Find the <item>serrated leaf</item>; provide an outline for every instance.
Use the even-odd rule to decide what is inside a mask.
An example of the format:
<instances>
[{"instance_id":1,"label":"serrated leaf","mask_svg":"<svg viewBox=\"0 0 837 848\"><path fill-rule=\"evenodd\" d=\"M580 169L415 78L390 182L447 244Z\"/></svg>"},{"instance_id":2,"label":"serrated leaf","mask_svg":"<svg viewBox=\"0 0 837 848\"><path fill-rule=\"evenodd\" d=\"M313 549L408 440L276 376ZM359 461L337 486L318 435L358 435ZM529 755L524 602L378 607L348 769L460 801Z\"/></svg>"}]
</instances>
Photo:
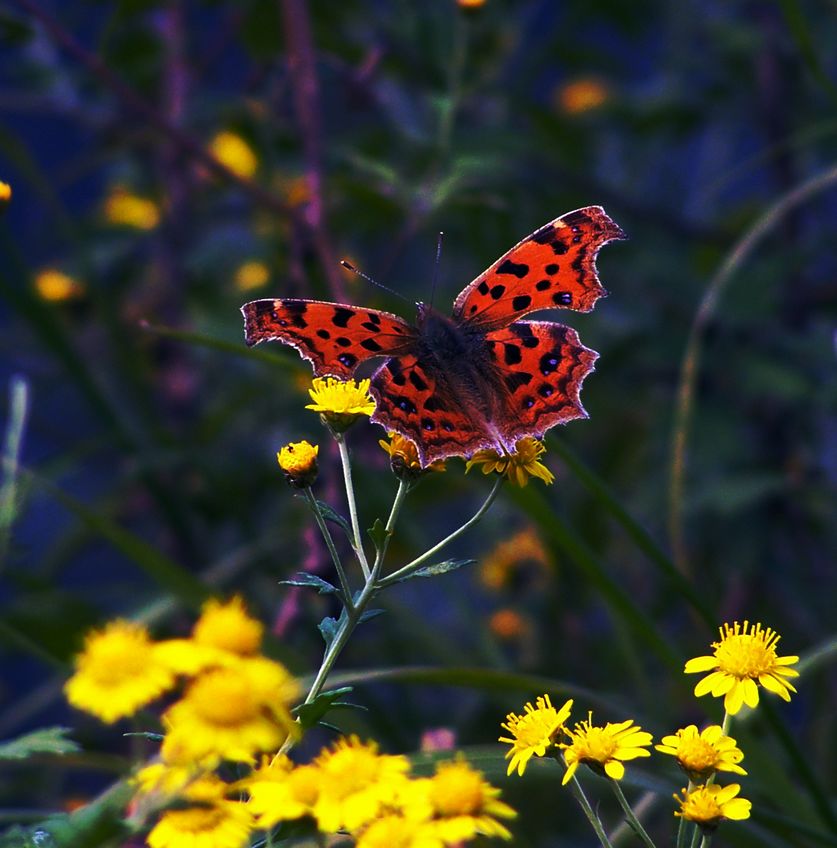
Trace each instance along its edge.
<instances>
[{"instance_id":1,"label":"serrated leaf","mask_svg":"<svg viewBox=\"0 0 837 848\"><path fill-rule=\"evenodd\" d=\"M300 572L290 579L279 581L281 585L287 585L316 588L321 595L334 594L340 595L340 590L330 583L317 575L305 572Z\"/></svg>"},{"instance_id":2,"label":"serrated leaf","mask_svg":"<svg viewBox=\"0 0 837 848\"><path fill-rule=\"evenodd\" d=\"M353 538L353 532L350 524L347 519L323 501L317 499L316 502L319 511L324 519L340 526L350 540Z\"/></svg>"},{"instance_id":3,"label":"serrated leaf","mask_svg":"<svg viewBox=\"0 0 837 848\"><path fill-rule=\"evenodd\" d=\"M34 754L40 754L47 753L61 755L75 753L81 750L79 745L65 736L71 732L70 728L55 726L28 733L13 740L0 744L0 759L24 759Z\"/></svg>"},{"instance_id":4,"label":"serrated leaf","mask_svg":"<svg viewBox=\"0 0 837 848\"><path fill-rule=\"evenodd\" d=\"M403 582L410 579L418 577L424 578L437 576L475 563L477 561L473 559L452 560L454 559L421 568L404 577L398 582Z\"/></svg>"},{"instance_id":5,"label":"serrated leaf","mask_svg":"<svg viewBox=\"0 0 837 848\"><path fill-rule=\"evenodd\" d=\"M373 543L376 551L380 551L387 539L391 535L391 531L387 531L385 524L379 517L367 532Z\"/></svg>"},{"instance_id":6,"label":"serrated leaf","mask_svg":"<svg viewBox=\"0 0 837 848\"><path fill-rule=\"evenodd\" d=\"M318 723L321 719L336 703L342 705L337 699L353 690L353 687L341 687L341 688L320 693L315 699L308 703L300 705L293 710L294 716L298 718L304 730L308 729Z\"/></svg>"}]
</instances>

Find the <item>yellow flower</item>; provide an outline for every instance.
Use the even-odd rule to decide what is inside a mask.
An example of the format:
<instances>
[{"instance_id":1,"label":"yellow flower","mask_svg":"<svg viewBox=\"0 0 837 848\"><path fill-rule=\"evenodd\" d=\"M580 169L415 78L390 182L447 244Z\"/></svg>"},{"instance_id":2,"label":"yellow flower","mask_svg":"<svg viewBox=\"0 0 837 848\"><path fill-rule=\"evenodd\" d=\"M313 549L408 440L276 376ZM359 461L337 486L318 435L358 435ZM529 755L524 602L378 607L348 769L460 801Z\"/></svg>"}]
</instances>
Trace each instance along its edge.
<instances>
[{"instance_id":1,"label":"yellow flower","mask_svg":"<svg viewBox=\"0 0 837 848\"><path fill-rule=\"evenodd\" d=\"M466 463L466 473L476 465L481 465L484 474L489 474L495 471L508 479L515 485L522 487L526 486L531 475L550 485L555 477L539 460L546 449L542 442L532 437L524 437L516 443L514 453L502 455L493 449L482 450L475 453Z\"/></svg>"},{"instance_id":2,"label":"yellow flower","mask_svg":"<svg viewBox=\"0 0 837 848\"><path fill-rule=\"evenodd\" d=\"M509 776L516 768L518 775L523 776L529 760L532 756L542 757L555 742L557 735L563 731L569 718L573 701L568 699L559 711L554 708L547 693L536 700L536 706L526 702L523 715L508 713L506 721L500 726L509 733L511 737L500 737L498 741L508 743L512 746L506 754L506 759L511 758L507 772Z\"/></svg>"},{"instance_id":3,"label":"yellow flower","mask_svg":"<svg viewBox=\"0 0 837 848\"><path fill-rule=\"evenodd\" d=\"M524 563L532 563L539 573L549 574L552 567L552 559L534 528L528 527L499 543L482 562L480 568L480 579L484 585L491 589L499 591L514 581Z\"/></svg>"},{"instance_id":4,"label":"yellow flower","mask_svg":"<svg viewBox=\"0 0 837 848\"><path fill-rule=\"evenodd\" d=\"M714 830L723 819L742 820L749 818L752 805L749 800L736 797L741 788L739 784L722 785L710 784L697 787L690 792L684 788L681 797L675 794L674 797L680 805L680 810L675 815L696 823L708 830Z\"/></svg>"},{"instance_id":5,"label":"yellow flower","mask_svg":"<svg viewBox=\"0 0 837 848\"><path fill-rule=\"evenodd\" d=\"M34 285L37 293L42 300L50 302L60 302L77 299L84 294L84 286L72 277L54 268L48 268L41 271L35 276Z\"/></svg>"},{"instance_id":6,"label":"yellow flower","mask_svg":"<svg viewBox=\"0 0 837 848\"><path fill-rule=\"evenodd\" d=\"M720 629L721 641L712 643L715 655L693 658L686 663L685 673L711 672L696 685L694 692L697 697L710 693L715 697L724 696L724 706L727 713L734 716L744 704L752 708L756 707L759 699L758 684L789 702L791 692L797 691L787 679L797 677L799 672L788 667L798 662L798 656L777 657L776 647L780 638L772 629L756 624L751 627L746 620L742 626L737 621L731 626L725 623Z\"/></svg>"},{"instance_id":7,"label":"yellow flower","mask_svg":"<svg viewBox=\"0 0 837 848\"><path fill-rule=\"evenodd\" d=\"M242 292L246 292L260 288L266 285L270 278L270 272L268 266L263 262L256 260L253 260L242 263L237 269L234 276L234 283L237 289Z\"/></svg>"},{"instance_id":8,"label":"yellow flower","mask_svg":"<svg viewBox=\"0 0 837 848\"><path fill-rule=\"evenodd\" d=\"M0 180L0 211L2 211L10 204L12 197L12 190L10 185Z\"/></svg>"},{"instance_id":9,"label":"yellow flower","mask_svg":"<svg viewBox=\"0 0 837 848\"><path fill-rule=\"evenodd\" d=\"M213 139L209 147L210 153L220 162L240 177L248 179L254 176L258 168L258 159L249 144L238 134L228 131L220 131Z\"/></svg>"},{"instance_id":10,"label":"yellow flower","mask_svg":"<svg viewBox=\"0 0 837 848\"><path fill-rule=\"evenodd\" d=\"M123 186L116 186L111 191L105 202L104 213L106 220L112 224L123 226L146 231L153 229L159 224L160 214L158 207L152 200L136 195Z\"/></svg>"},{"instance_id":11,"label":"yellow flower","mask_svg":"<svg viewBox=\"0 0 837 848\"><path fill-rule=\"evenodd\" d=\"M606 103L610 96L608 88L601 82L592 78L582 78L566 83L558 89L556 99L559 109L568 115L573 115L593 110L600 107Z\"/></svg>"},{"instance_id":12,"label":"yellow flower","mask_svg":"<svg viewBox=\"0 0 837 848\"><path fill-rule=\"evenodd\" d=\"M305 407L319 413L331 429L339 433L345 431L361 415L371 415L375 409L375 403L369 392L370 380L366 379L359 382L352 380L343 381L332 377L314 379L309 394L313 402Z\"/></svg>"},{"instance_id":13,"label":"yellow flower","mask_svg":"<svg viewBox=\"0 0 837 848\"><path fill-rule=\"evenodd\" d=\"M304 440L297 443L290 443L282 448L277 454L277 461L286 478L287 482L296 488L306 488L312 485L318 475L318 446L313 446Z\"/></svg>"},{"instance_id":14,"label":"yellow flower","mask_svg":"<svg viewBox=\"0 0 837 848\"><path fill-rule=\"evenodd\" d=\"M437 764L436 775L426 782L428 798L433 810L433 820L440 838L448 845L471 839L479 834L510 839L511 835L507 828L496 819L501 818L513 818L517 815L510 806L499 800L500 791L484 780L482 773L473 768L460 756L456 760Z\"/></svg>"},{"instance_id":15,"label":"yellow flower","mask_svg":"<svg viewBox=\"0 0 837 848\"><path fill-rule=\"evenodd\" d=\"M311 814L319 795L321 775L318 768L313 764L296 766L286 757L282 755L265 764L240 783L250 794L249 805L259 828L268 829L282 821L292 820Z\"/></svg>"},{"instance_id":16,"label":"yellow flower","mask_svg":"<svg viewBox=\"0 0 837 848\"><path fill-rule=\"evenodd\" d=\"M644 748L652 743L652 734L643 731L629 719L620 723L609 723L603 727L592 726L592 712L587 720L576 724L574 729L566 731L572 742L560 744L567 767L562 783L566 784L573 776L579 764L583 763L595 771L602 773L615 780L622 779L625 770L622 762L639 757L647 757L651 754Z\"/></svg>"},{"instance_id":17,"label":"yellow flower","mask_svg":"<svg viewBox=\"0 0 837 848\"><path fill-rule=\"evenodd\" d=\"M175 675L156 655L155 648L145 627L121 619L108 624L104 629L87 635L82 653L76 657L76 672L66 683L64 688L68 703L96 716L106 723L112 723L121 718L131 715L172 687L175 682Z\"/></svg>"},{"instance_id":18,"label":"yellow flower","mask_svg":"<svg viewBox=\"0 0 837 848\"><path fill-rule=\"evenodd\" d=\"M398 478L407 481L415 480L427 472L445 472L446 464L444 460L435 461L425 468L421 465L415 443L410 439L398 433L388 432L389 442L383 439L379 440L379 444L390 457L391 469Z\"/></svg>"},{"instance_id":19,"label":"yellow flower","mask_svg":"<svg viewBox=\"0 0 837 848\"><path fill-rule=\"evenodd\" d=\"M737 747L736 740L724 734L720 725L712 725L699 732L695 725L690 725L677 731L676 734L663 737L662 743L655 746L656 750L676 757L678 764L687 774L692 781L699 782L719 771L728 771L743 775L747 772L737 764L743 759L743 752Z\"/></svg>"},{"instance_id":20,"label":"yellow flower","mask_svg":"<svg viewBox=\"0 0 837 848\"><path fill-rule=\"evenodd\" d=\"M208 776L192 783L184 792L184 798L197 805L181 809L166 811L146 838L149 848L241 848L249 843L249 836L252 829L252 816L246 804L224 798L227 787L218 777Z\"/></svg>"},{"instance_id":21,"label":"yellow flower","mask_svg":"<svg viewBox=\"0 0 837 848\"><path fill-rule=\"evenodd\" d=\"M356 843L356 848L444 848L445 844L437 834L437 829L432 822L421 821L394 814L379 817L361 831Z\"/></svg>"},{"instance_id":22,"label":"yellow flower","mask_svg":"<svg viewBox=\"0 0 837 848\"><path fill-rule=\"evenodd\" d=\"M203 606L201 615L194 627L192 638L198 644L221 649L240 656L252 656L257 654L261 647L263 628L262 623L248 615L240 596L235 596L225 603L215 599L209 599Z\"/></svg>"},{"instance_id":23,"label":"yellow flower","mask_svg":"<svg viewBox=\"0 0 837 848\"><path fill-rule=\"evenodd\" d=\"M320 754L314 762L320 773L320 792L312 810L320 828L324 832L336 832L341 829L356 830L376 818L384 808L393 803L407 777L409 762L405 757L379 754L375 742L364 744L355 736L339 740L330 750Z\"/></svg>"},{"instance_id":24,"label":"yellow flower","mask_svg":"<svg viewBox=\"0 0 837 848\"><path fill-rule=\"evenodd\" d=\"M288 705L298 693L298 684L281 665L262 657L242 659L234 665L215 668L203 673L192 682L181 700L172 705L163 716L167 732L163 751L175 752L178 760L190 758L196 760L215 755L222 759L249 762L255 753L277 749L297 726L288 712Z\"/></svg>"},{"instance_id":25,"label":"yellow flower","mask_svg":"<svg viewBox=\"0 0 837 848\"><path fill-rule=\"evenodd\" d=\"M486 0L457 0L457 3L460 8L468 10L476 9L480 8L486 4Z\"/></svg>"}]
</instances>

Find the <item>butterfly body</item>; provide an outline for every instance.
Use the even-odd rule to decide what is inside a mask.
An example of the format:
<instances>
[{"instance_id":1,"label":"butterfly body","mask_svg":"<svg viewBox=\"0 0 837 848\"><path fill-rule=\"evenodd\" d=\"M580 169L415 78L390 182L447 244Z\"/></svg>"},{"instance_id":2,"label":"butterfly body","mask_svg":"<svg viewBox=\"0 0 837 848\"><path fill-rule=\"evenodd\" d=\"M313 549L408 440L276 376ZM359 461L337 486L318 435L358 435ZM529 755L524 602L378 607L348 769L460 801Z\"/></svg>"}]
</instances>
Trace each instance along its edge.
<instances>
[{"instance_id":1,"label":"butterfly body","mask_svg":"<svg viewBox=\"0 0 837 848\"><path fill-rule=\"evenodd\" d=\"M423 465L453 455L468 456L485 447L511 453L517 440L528 435L541 435L554 425L587 415L578 399L582 381L592 369L598 354L582 345L574 329L551 321L519 321L520 317L534 311L564 307L587 312L604 292L596 274L595 257L601 245L624 236L600 207L588 207L557 218L520 242L465 288L457 298L451 318L422 303L414 326L394 314L347 305L300 299L263 299L244 304L245 336L248 345L274 339L295 347L313 366L315 374L350 379L361 362L376 357L387 357L370 379L376 407L372 420L413 440Z\"/></svg>"}]
</instances>

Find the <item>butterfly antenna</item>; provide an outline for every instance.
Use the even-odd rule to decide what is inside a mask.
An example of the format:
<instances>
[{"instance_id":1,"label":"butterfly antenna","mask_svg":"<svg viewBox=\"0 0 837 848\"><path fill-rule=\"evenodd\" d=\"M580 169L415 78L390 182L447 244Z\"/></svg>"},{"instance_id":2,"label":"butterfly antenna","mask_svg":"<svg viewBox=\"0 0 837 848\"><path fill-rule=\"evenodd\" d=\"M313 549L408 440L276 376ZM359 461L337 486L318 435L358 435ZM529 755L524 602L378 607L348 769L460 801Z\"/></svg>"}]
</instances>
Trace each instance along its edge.
<instances>
[{"instance_id":1,"label":"butterfly antenna","mask_svg":"<svg viewBox=\"0 0 837 848\"><path fill-rule=\"evenodd\" d=\"M431 287L430 306L432 306L435 296L439 273L440 261L443 239L444 233L440 231L438 235L435 261Z\"/></svg>"},{"instance_id":2,"label":"butterfly antenna","mask_svg":"<svg viewBox=\"0 0 837 848\"><path fill-rule=\"evenodd\" d=\"M348 270L356 274L375 286L411 304L411 301L402 294L382 284L356 267L351 263L344 259L340 259L340 264Z\"/></svg>"}]
</instances>

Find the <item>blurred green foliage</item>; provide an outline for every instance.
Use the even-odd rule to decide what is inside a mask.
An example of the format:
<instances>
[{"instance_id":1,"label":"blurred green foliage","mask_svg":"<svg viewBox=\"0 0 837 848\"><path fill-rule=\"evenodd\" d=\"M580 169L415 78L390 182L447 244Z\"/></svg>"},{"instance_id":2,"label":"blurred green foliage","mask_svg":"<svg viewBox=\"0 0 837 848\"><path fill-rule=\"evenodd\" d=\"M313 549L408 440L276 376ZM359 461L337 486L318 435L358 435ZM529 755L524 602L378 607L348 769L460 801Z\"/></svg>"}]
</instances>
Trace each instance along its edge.
<instances>
[{"instance_id":1,"label":"blurred green foliage","mask_svg":"<svg viewBox=\"0 0 837 848\"><path fill-rule=\"evenodd\" d=\"M479 564L397 588L386 597L389 614L365 624L338 668L368 711L341 713L338 721L394 750L417 751L424 730L446 725L496 782L505 771L496 738L503 715L533 695L577 686L604 721L631 715L657 736L719 712L718 703L695 702L681 663L705 650L725 619L761 620L783 634L781 653L811 655L792 704L765 709L734 728L749 769L742 794L754 801L753 821L723 830L725 843L736 845L837 845L833 648L837 457L835 181L837 18L808 0L722 4L499 2L465 12L454 1L322 4L286 0L26 3L1 11L0 176L14 191L0 225L4 397L15 373L29 386L26 411L3 401L4 493L13 485L14 508L2 566L0 737L10 738L46 724L71 724L85 754L16 764L4 782L0 822L31 822L102 790L150 746L67 711L59 688L86 629L114 615L145 618L160 634L184 633L207 592L239 592L275 632L273 651L303 675L316 667L323 645L314 623L332 612L332 598L279 583L300 570L329 571L305 506L284 486L273 456L282 443L303 438L322 443L317 496L341 511L338 461L315 415L303 411L308 366L290 349L245 349L238 308L252 297L298 295L367 304L412 317L412 308L338 268L344 256L412 302L431 298L443 310L469 280L530 231L572 208L601 203L631 238L602 250L598 270L611 295L591 315L560 314L601 357L583 392L589 418L550 435L555 486L506 492L486 522L448 554ZM775 203L818 176L823 185L777 215L749 255L736 265L702 325L680 503L671 504L671 460L683 355L701 298L735 245ZM413 492L390 554L400 563L461 523L485 496L488 481L455 462ZM504 797L520 810L515 845L592 844L585 823L546 766L504 785ZM351 433L365 526L386 513L396 486L372 424ZM487 586L481 568L499 542L531 527L549 552L538 568L513 567L507 584ZM203 152L223 129L237 133L257 155L258 169L247 179L219 171ZM671 833L669 797L683 778L642 764L627 789L660 791L649 821L658 834ZM149 229L115 224L104 205L116 186L155 202L161 221ZM36 283L43 268L58 268L77 284L56 299ZM243 291L242 264L266 265L267 283ZM445 232L437 291L432 292L436 232ZM496 626L502 609L519 616L516 632ZM684 540L674 564L671 528Z\"/></svg>"}]
</instances>

